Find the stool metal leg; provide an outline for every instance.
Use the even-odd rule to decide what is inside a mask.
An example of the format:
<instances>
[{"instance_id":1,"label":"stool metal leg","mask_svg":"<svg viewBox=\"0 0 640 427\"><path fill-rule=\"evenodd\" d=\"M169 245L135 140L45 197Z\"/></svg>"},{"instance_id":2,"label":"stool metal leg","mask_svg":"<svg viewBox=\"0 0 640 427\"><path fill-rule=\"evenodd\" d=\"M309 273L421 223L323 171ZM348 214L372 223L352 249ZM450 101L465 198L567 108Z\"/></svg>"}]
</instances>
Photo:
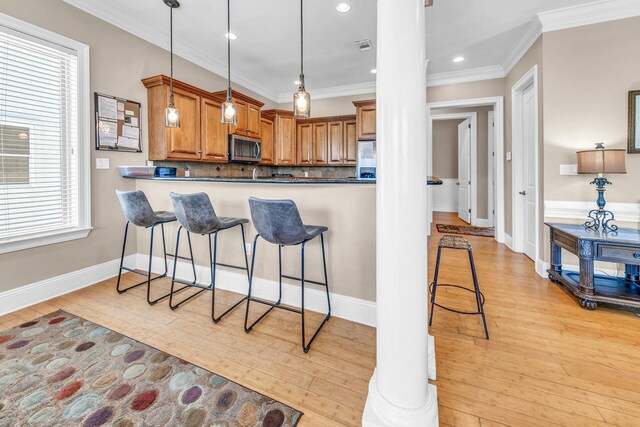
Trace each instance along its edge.
<instances>
[{"instance_id":1,"label":"stool metal leg","mask_svg":"<svg viewBox=\"0 0 640 427\"><path fill-rule=\"evenodd\" d=\"M474 285L475 294L477 303L478 311L481 315L485 332L486 339L489 339L489 337L484 310L480 292L475 266L473 255L470 248L468 252L471 267Z\"/></svg>"},{"instance_id":2,"label":"stool metal leg","mask_svg":"<svg viewBox=\"0 0 640 427\"><path fill-rule=\"evenodd\" d=\"M442 248L439 246L438 250L436 263L434 275L434 280L432 284L431 297L431 305L429 319L429 326L433 325L432 324L435 302L437 286L441 256L441 252Z\"/></svg>"},{"instance_id":3,"label":"stool metal leg","mask_svg":"<svg viewBox=\"0 0 640 427\"><path fill-rule=\"evenodd\" d=\"M217 245L218 231L214 235L214 240L213 255L211 252L211 236L209 235L210 258L211 262L211 274L212 280L211 284L212 298L211 316L214 323L218 323L221 319L249 298L246 296L241 299L223 313L217 317L215 315L215 301L216 279L217 251ZM246 243L244 229L244 224L240 224L242 237L242 246L245 262L245 268L247 272L247 276L250 283L250 278L248 260L246 253ZM227 267L229 265L220 264Z\"/></svg>"},{"instance_id":4,"label":"stool metal leg","mask_svg":"<svg viewBox=\"0 0 640 427\"><path fill-rule=\"evenodd\" d=\"M174 265L172 277L171 290L169 294L169 306L171 310L174 310L187 301L198 295L206 289L202 289L196 294L186 298L176 304L173 304L173 298L174 294L191 287L199 287L196 283L197 278L196 273L192 247L190 236L190 234L187 230L187 237L190 255L190 259L192 264L193 278L194 276L193 282L190 283L176 279L176 275L177 259L186 259L183 257L179 256L179 247L180 237L183 227L180 226L177 234L175 256L176 261ZM175 291L175 283L180 283L186 285Z\"/></svg>"},{"instance_id":5,"label":"stool metal leg","mask_svg":"<svg viewBox=\"0 0 640 427\"><path fill-rule=\"evenodd\" d=\"M247 296L247 300L244 325L245 333L249 333L258 322L259 322L266 316L275 308L280 305L280 298L276 304L270 303L266 305L272 306L267 310L256 320L252 324L248 326L248 318L250 306L250 302L256 300L251 297L253 284L253 280L255 264L255 259L257 250L257 241L260 236L258 233L254 239L253 245L253 249L251 265L251 271L249 283L249 288ZM281 266L280 268L280 276L281 274ZM280 284L282 279L280 278ZM280 287L281 290L281 284ZM281 292L280 295L281 298Z\"/></svg>"},{"instance_id":6,"label":"stool metal leg","mask_svg":"<svg viewBox=\"0 0 640 427\"><path fill-rule=\"evenodd\" d=\"M304 296L305 274L305 257L304 255L306 242L303 242L301 248L301 260L302 264L301 271L301 288L302 296L301 300L302 302L301 306L302 326L302 347L304 352L307 353L310 349L313 342L322 328L329 319L331 315L331 310L328 286L328 279L326 265L326 259L324 245L324 238L322 233L321 235L321 239L323 262L325 281L324 285L326 290L328 306L328 313L320 325L317 329L308 343L305 340L305 317Z\"/></svg>"}]
</instances>

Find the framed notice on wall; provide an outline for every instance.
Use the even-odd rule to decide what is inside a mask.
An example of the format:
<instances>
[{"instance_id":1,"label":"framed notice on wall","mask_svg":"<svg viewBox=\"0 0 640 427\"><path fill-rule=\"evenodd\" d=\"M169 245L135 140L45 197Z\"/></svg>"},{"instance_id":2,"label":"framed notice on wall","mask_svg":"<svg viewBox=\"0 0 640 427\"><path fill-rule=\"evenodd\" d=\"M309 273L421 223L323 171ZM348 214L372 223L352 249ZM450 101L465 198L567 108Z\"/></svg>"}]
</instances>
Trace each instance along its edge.
<instances>
[{"instance_id":1,"label":"framed notice on wall","mask_svg":"<svg viewBox=\"0 0 640 427\"><path fill-rule=\"evenodd\" d=\"M94 93L96 128L96 150L103 150L122 151L129 152L142 152L141 145L141 103L98 93Z\"/></svg>"}]
</instances>

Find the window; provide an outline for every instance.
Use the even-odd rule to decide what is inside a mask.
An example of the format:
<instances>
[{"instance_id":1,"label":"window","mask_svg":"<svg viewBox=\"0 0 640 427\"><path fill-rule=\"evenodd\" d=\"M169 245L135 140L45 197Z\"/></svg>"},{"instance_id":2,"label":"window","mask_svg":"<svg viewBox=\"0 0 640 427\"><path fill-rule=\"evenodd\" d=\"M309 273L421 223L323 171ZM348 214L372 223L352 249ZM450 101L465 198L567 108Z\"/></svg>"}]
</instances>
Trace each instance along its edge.
<instances>
[{"instance_id":1,"label":"window","mask_svg":"<svg viewBox=\"0 0 640 427\"><path fill-rule=\"evenodd\" d=\"M89 192L88 83L88 47L82 44L7 16L0 14L0 253L85 237L90 229Z\"/></svg>"}]
</instances>

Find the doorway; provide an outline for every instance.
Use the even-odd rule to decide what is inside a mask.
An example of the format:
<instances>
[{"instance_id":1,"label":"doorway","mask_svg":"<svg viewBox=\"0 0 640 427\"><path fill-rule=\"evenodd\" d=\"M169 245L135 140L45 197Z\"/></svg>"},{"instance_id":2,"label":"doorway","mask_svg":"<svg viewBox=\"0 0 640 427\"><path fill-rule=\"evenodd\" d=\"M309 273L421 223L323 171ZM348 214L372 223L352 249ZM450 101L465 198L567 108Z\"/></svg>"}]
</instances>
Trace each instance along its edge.
<instances>
[{"instance_id":1,"label":"doorway","mask_svg":"<svg viewBox=\"0 0 640 427\"><path fill-rule=\"evenodd\" d=\"M513 129L512 142L513 156L512 160L513 188L512 200L513 204L513 250L524 254L535 262L538 258L539 238L539 219L538 171L539 153L538 128L539 124L538 103L538 80L537 66L533 66L512 89Z\"/></svg>"}]
</instances>

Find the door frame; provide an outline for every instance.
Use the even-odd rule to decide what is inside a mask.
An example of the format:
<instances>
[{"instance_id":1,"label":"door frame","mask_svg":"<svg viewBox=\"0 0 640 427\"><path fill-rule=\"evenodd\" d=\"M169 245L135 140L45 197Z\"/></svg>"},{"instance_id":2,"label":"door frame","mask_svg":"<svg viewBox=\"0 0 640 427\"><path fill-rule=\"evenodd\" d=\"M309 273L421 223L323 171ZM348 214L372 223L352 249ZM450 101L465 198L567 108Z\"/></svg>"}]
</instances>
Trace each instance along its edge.
<instances>
[{"instance_id":1,"label":"door frame","mask_svg":"<svg viewBox=\"0 0 640 427\"><path fill-rule=\"evenodd\" d=\"M525 179L524 174L525 161L524 157L523 128L523 97L524 91L533 85L535 116L535 143L534 170L536 187L534 200L535 206L535 263L539 258L540 238L539 234L540 224L540 204L539 159L540 144L539 133L539 97L538 66L534 65L511 89L512 111L512 184L512 251L520 253L524 253L524 201L519 195Z\"/></svg>"},{"instance_id":2,"label":"door frame","mask_svg":"<svg viewBox=\"0 0 640 427\"><path fill-rule=\"evenodd\" d=\"M495 226L495 214L496 210L495 201L495 193L494 195L495 187L495 165L496 161L495 150L495 111L488 111L488 155L487 161L488 169L488 175L491 180L488 186L488 222L487 226Z\"/></svg>"},{"instance_id":3,"label":"door frame","mask_svg":"<svg viewBox=\"0 0 640 427\"><path fill-rule=\"evenodd\" d=\"M428 106L431 113L434 109L489 106L493 106L495 122L495 155L496 159L504 159L504 96L479 98L457 100L429 103ZM495 223L495 240L500 243L505 243L505 168L504 161L497 161L494 173L495 215L494 219ZM432 144L432 128L429 133L428 144L428 153L430 154L428 162L428 172L432 174L433 167ZM432 204L430 204L430 216L432 213L431 208Z\"/></svg>"},{"instance_id":4,"label":"door frame","mask_svg":"<svg viewBox=\"0 0 640 427\"><path fill-rule=\"evenodd\" d=\"M477 112L469 112L465 113L438 114L431 116L432 122L437 121L454 120L458 119L465 120L469 119L471 124L470 147L469 153L470 161L470 172L471 182L469 189L471 196L470 206L471 208L471 225L478 226L477 209L477 126ZM430 142L430 147L427 148L432 150L433 141L431 137Z\"/></svg>"}]
</instances>

